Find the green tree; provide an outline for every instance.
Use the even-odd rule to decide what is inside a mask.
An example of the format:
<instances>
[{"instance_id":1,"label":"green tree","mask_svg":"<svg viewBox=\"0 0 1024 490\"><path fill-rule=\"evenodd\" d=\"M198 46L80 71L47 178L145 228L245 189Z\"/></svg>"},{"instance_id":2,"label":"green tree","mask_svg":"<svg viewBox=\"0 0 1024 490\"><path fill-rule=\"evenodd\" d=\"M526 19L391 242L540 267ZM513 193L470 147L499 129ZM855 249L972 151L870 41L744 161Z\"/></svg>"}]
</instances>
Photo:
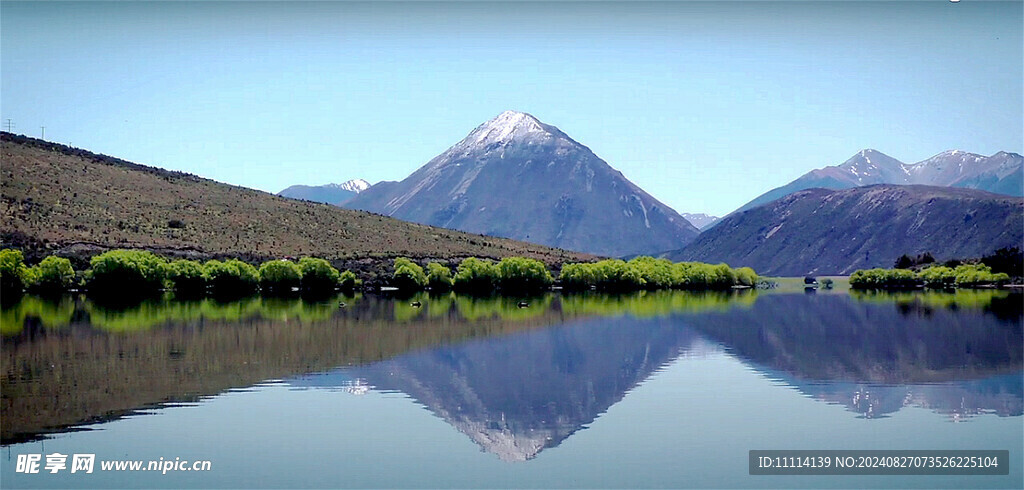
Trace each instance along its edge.
<instances>
[{"instance_id":1,"label":"green tree","mask_svg":"<svg viewBox=\"0 0 1024 490\"><path fill-rule=\"evenodd\" d=\"M113 292L118 291L136 293L144 293L160 290L163 286L166 275L167 263L165 259L147 251L135 250L112 250L96 256L90 260L90 268L86 273L90 291L99 292Z\"/></svg>"},{"instance_id":2,"label":"green tree","mask_svg":"<svg viewBox=\"0 0 1024 490\"><path fill-rule=\"evenodd\" d=\"M747 267L742 267L735 270L736 281L737 285L744 286L753 287L757 284L759 277L753 268ZM831 280L827 280L831 284Z\"/></svg>"},{"instance_id":3,"label":"green tree","mask_svg":"<svg viewBox=\"0 0 1024 490\"><path fill-rule=\"evenodd\" d=\"M626 263L625 261L617 259L606 259L593 264L597 281L597 289L609 291L630 291L644 288L646 283L640 271Z\"/></svg>"},{"instance_id":4,"label":"green tree","mask_svg":"<svg viewBox=\"0 0 1024 490\"><path fill-rule=\"evenodd\" d=\"M26 287L26 280L27 268L24 263L24 258L21 250L7 249L2 249L0 252L0 289L4 292L20 292Z\"/></svg>"},{"instance_id":5,"label":"green tree","mask_svg":"<svg viewBox=\"0 0 1024 490\"><path fill-rule=\"evenodd\" d=\"M392 278L392 285L403 291L416 291L421 290L427 286L427 278L422 267L407 258L401 257L394 260L394 272Z\"/></svg>"},{"instance_id":6,"label":"green tree","mask_svg":"<svg viewBox=\"0 0 1024 490\"><path fill-rule=\"evenodd\" d=\"M431 262L427 264L427 277L428 285L431 291L438 292L448 291L452 288L454 283L450 269L446 266L436 262Z\"/></svg>"},{"instance_id":7,"label":"green tree","mask_svg":"<svg viewBox=\"0 0 1024 490\"><path fill-rule=\"evenodd\" d=\"M216 294L247 294L255 291L259 283L259 274L257 269L252 265L236 259L226 261L210 260L202 265L210 287Z\"/></svg>"},{"instance_id":8,"label":"green tree","mask_svg":"<svg viewBox=\"0 0 1024 490\"><path fill-rule=\"evenodd\" d=\"M926 287L933 288L951 288L954 286L956 275L953 268L942 266L932 266L920 271L918 275Z\"/></svg>"},{"instance_id":9,"label":"green tree","mask_svg":"<svg viewBox=\"0 0 1024 490\"><path fill-rule=\"evenodd\" d=\"M332 290L339 285L340 279L340 273L326 260L318 258L305 257L299 260L298 265L301 271L302 281L302 288L306 290Z\"/></svg>"},{"instance_id":10,"label":"green tree","mask_svg":"<svg viewBox=\"0 0 1024 490\"><path fill-rule=\"evenodd\" d=\"M553 281L550 273L544 263L538 260L522 257L508 257L502 259L497 265L500 288L506 291L537 291L550 287Z\"/></svg>"},{"instance_id":11,"label":"green tree","mask_svg":"<svg viewBox=\"0 0 1024 490\"><path fill-rule=\"evenodd\" d=\"M361 286L362 282L354 273L349 270L346 270L339 275L339 286L342 291L347 292L353 292L357 288Z\"/></svg>"},{"instance_id":12,"label":"green tree","mask_svg":"<svg viewBox=\"0 0 1024 490\"><path fill-rule=\"evenodd\" d=\"M642 278L644 279L645 287L649 289L666 289L676 287L673 277L672 269L673 263L666 259L658 259L648 256L641 256L630 260L627 265L637 270Z\"/></svg>"},{"instance_id":13,"label":"green tree","mask_svg":"<svg viewBox=\"0 0 1024 490\"><path fill-rule=\"evenodd\" d=\"M563 288L567 290L585 290L596 286L597 282L596 271L593 264L581 263L569 263L562 266L559 279Z\"/></svg>"},{"instance_id":14,"label":"green tree","mask_svg":"<svg viewBox=\"0 0 1024 490\"><path fill-rule=\"evenodd\" d=\"M1005 273L993 273L990 267L984 264L965 264L956 267L954 270L954 284L958 287L970 287L996 285L1002 285L1009 281L1009 276Z\"/></svg>"},{"instance_id":15,"label":"green tree","mask_svg":"<svg viewBox=\"0 0 1024 490\"><path fill-rule=\"evenodd\" d=\"M42 260L39 264L31 268L28 277L30 277L32 282L29 286L33 290L50 293L57 293L65 291L73 285L75 277L75 273L69 260L65 258L53 256L48 256Z\"/></svg>"},{"instance_id":16,"label":"green tree","mask_svg":"<svg viewBox=\"0 0 1024 490\"><path fill-rule=\"evenodd\" d=\"M895 269L908 269L914 265L914 260L910 257L908 255L904 254L897 259L895 263Z\"/></svg>"},{"instance_id":17,"label":"green tree","mask_svg":"<svg viewBox=\"0 0 1024 490\"><path fill-rule=\"evenodd\" d=\"M921 282L917 274L910 270L904 269L887 269L878 268L866 270L857 270L850 277L850 287L856 289L908 289L920 286Z\"/></svg>"},{"instance_id":18,"label":"green tree","mask_svg":"<svg viewBox=\"0 0 1024 490\"><path fill-rule=\"evenodd\" d=\"M260 285L265 291L274 292L287 292L300 286L302 278L302 272L299 266L288 260L270 260L262 264L259 270Z\"/></svg>"},{"instance_id":19,"label":"green tree","mask_svg":"<svg viewBox=\"0 0 1024 490\"><path fill-rule=\"evenodd\" d=\"M168 264L168 273L167 278L176 292L184 294L193 294L205 292L207 284L207 277L203 265L196 261L191 260L179 259Z\"/></svg>"},{"instance_id":20,"label":"green tree","mask_svg":"<svg viewBox=\"0 0 1024 490\"><path fill-rule=\"evenodd\" d=\"M494 263L489 260L482 260L474 257L470 257L461 261L457 268L454 280L454 286L456 290L474 294L489 294L493 292L498 282L499 275L498 270Z\"/></svg>"}]
</instances>

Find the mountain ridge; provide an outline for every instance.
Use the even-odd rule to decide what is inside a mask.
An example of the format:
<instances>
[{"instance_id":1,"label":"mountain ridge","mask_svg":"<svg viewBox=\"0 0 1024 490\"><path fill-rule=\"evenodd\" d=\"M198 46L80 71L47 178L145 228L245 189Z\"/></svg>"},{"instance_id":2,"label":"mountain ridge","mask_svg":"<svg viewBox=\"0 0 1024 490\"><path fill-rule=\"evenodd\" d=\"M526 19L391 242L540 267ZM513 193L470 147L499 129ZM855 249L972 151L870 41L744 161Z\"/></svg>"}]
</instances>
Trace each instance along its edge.
<instances>
[{"instance_id":1,"label":"mountain ridge","mask_svg":"<svg viewBox=\"0 0 1024 490\"><path fill-rule=\"evenodd\" d=\"M727 216L684 248L663 255L674 260L698 260L708 262L725 262L735 267L749 266L764 275L850 274L857 269L891 266L900 255L930 252L939 260L981 256L1003 247L1019 246L1024 240L1024 198L996 194L974 189L933 186L879 184L839 190L818 188L801 190L761 206Z\"/></svg>"},{"instance_id":2,"label":"mountain ridge","mask_svg":"<svg viewBox=\"0 0 1024 490\"><path fill-rule=\"evenodd\" d=\"M288 187L277 193L278 196L317 202L339 206L346 202L362 191L370 187L369 183L362 179L352 179L343 183L331 183L319 186L299 185L293 185Z\"/></svg>"},{"instance_id":3,"label":"mountain ridge","mask_svg":"<svg viewBox=\"0 0 1024 490\"><path fill-rule=\"evenodd\" d=\"M929 185L970 188L1019 197L1024 195L1024 157L1016 153L1001 151L988 157L960 150L946 150L924 160L910 164L904 163L875 149L863 149L839 165L828 166L810 171L787 184L768 191L745 204L731 214L748 210L800 190L815 188L842 189L877 184L918 185Z\"/></svg>"}]
</instances>

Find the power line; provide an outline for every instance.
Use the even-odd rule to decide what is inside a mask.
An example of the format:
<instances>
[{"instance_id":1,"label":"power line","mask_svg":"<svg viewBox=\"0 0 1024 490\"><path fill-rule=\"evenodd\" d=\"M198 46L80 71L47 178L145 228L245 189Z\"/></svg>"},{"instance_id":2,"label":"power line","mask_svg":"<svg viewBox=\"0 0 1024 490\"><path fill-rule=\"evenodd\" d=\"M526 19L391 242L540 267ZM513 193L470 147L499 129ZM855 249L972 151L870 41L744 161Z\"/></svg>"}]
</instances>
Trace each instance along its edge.
<instances>
[{"instance_id":1,"label":"power line","mask_svg":"<svg viewBox=\"0 0 1024 490\"><path fill-rule=\"evenodd\" d=\"M15 127L14 122L13 124L12 119L8 118L5 122L6 130L8 132L12 132L13 128Z\"/></svg>"}]
</instances>

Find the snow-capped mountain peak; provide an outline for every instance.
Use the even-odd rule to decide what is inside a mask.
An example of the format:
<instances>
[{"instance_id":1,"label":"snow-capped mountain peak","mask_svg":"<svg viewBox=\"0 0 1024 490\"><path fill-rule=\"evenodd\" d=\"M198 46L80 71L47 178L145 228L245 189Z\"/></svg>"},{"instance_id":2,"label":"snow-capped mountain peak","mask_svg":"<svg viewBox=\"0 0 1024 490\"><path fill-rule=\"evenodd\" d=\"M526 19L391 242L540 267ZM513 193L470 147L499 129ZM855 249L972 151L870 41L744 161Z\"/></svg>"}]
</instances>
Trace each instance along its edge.
<instances>
[{"instance_id":1,"label":"snow-capped mountain peak","mask_svg":"<svg viewBox=\"0 0 1024 490\"><path fill-rule=\"evenodd\" d=\"M375 212L404 220L465 231L515 239L609 256L659 252L690 242L699 231L675 211L642 190L590 150L554 126L539 121L531 115L515 111L506 111L477 127L464 138L399 182L376 185L346 203L347 207Z\"/></svg>"},{"instance_id":2,"label":"snow-capped mountain peak","mask_svg":"<svg viewBox=\"0 0 1024 490\"><path fill-rule=\"evenodd\" d=\"M345 190L356 193L359 193L366 189L370 187L370 185L366 180L362 179L353 179L348 181L341 184L334 184L332 185L340 189Z\"/></svg>"},{"instance_id":3,"label":"snow-capped mountain peak","mask_svg":"<svg viewBox=\"0 0 1024 490\"><path fill-rule=\"evenodd\" d=\"M683 217L693 225L700 230L703 230L709 227L721 219L720 217L709 215L705 213L680 213Z\"/></svg>"},{"instance_id":4,"label":"snow-capped mountain peak","mask_svg":"<svg viewBox=\"0 0 1024 490\"><path fill-rule=\"evenodd\" d=\"M465 138L462 142L475 145L508 144L512 142L525 142L538 139L547 139L562 133L555 128L542 123L532 115L517 111L507 110L478 127Z\"/></svg>"}]
</instances>

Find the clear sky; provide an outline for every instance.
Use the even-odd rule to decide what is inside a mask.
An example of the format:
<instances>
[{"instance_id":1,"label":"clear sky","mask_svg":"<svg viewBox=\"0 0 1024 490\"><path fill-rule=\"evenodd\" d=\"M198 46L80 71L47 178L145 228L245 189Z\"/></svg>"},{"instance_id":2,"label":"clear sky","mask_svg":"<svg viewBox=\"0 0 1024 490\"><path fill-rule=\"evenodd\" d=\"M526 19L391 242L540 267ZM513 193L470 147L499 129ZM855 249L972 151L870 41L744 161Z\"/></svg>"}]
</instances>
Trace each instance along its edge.
<instances>
[{"instance_id":1,"label":"clear sky","mask_svg":"<svg viewBox=\"0 0 1024 490\"><path fill-rule=\"evenodd\" d=\"M905 162L915 162L950 148L983 153L1024 150L1024 10L1021 2L931 1L912 2L526 3L86 3L0 3L0 119L13 119L15 132L38 136L44 125L46 138L141 163L190 172L224 182L276 192L292 184L320 184L364 177L367 181L400 180L506 108L528 112L566 132L659 199L681 212L727 213L765 191L788 182L811 169L841 163L862 148L874 148Z\"/></svg>"}]
</instances>

